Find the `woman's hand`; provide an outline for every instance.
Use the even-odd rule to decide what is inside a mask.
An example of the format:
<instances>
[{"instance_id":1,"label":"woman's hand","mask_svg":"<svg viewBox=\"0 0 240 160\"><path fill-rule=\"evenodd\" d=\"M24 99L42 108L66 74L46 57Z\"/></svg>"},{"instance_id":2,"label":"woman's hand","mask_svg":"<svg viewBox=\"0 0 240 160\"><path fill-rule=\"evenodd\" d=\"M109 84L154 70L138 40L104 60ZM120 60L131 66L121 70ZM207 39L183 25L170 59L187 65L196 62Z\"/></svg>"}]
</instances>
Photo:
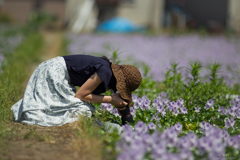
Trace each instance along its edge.
<instances>
[{"instance_id":1,"label":"woman's hand","mask_svg":"<svg viewBox=\"0 0 240 160\"><path fill-rule=\"evenodd\" d=\"M115 106L118 110L122 110L126 109L125 105L126 106L129 104L121 98L120 94L114 94L112 97L112 99L111 104Z\"/></svg>"}]
</instances>

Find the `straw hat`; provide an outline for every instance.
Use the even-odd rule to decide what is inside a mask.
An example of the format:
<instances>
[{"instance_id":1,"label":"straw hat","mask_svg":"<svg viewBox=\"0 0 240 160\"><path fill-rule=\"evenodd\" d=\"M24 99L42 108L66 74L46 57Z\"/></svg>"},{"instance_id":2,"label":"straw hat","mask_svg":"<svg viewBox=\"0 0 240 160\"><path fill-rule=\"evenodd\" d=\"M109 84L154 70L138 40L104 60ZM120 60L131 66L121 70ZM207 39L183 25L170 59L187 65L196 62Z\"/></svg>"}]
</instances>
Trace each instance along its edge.
<instances>
[{"instance_id":1,"label":"straw hat","mask_svg":"<svg viewBox=\"0 0 240 160\"><path fill-rule=\"evenodd\" d=\"M127 101L129 106L132 106L132 97L131 92L137 89L140 85L142 81L142 77L141 74L137 68L131 65L117 65L113 63L111 63L111 67L114 75L116 79L116 88L122 98L126 101Z\"/></svg>"}]
</instances>

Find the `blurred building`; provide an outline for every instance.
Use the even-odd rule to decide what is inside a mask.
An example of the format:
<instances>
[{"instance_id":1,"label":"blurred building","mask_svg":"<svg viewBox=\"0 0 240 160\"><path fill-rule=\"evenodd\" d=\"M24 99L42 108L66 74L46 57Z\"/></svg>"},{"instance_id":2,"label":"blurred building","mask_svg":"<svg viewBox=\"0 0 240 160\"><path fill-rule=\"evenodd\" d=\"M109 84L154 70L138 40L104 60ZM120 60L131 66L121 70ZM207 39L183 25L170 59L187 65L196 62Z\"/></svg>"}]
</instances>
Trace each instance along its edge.
<instances>
[{"instance_id":1,"label":"blurred building","mask_svg":"<svg viewBox=\"0 0 240 160\"><path fill-rule=\"evenodd\" d=\"M164 12L163 13L164 5L164 0L94 0L68 0L67 3L67 16L66 18L72 31L76 32L83 31L88 31L94 29L97 25L105 20L115 17L121 17L129 19L132 22L137 25L140 25L152 28L153 29L158 29L162 27L162 20Z\"/></svg>"},{"instance_id":2,"label":"blurred building","mask_svg":"<svg viewBox=\"0 0 240 160\"><path fill-rule=\"evenodd\" d=\"M162 24L164 13L163 11L165 2L162 0L149 0L145 1L141 0L125 0L124 3L121 4L118 11L118 15L121 17L125 17L129 18L132 22L136 24L141 25L147 26L153 29L157 29L162 27Z\"/></svg>"},{"instance_id":3,"label":"blurred building","mask_svg":"<svg viewBox=\"0 0 240 160\"><path fill-rule=\"evenodd\" d=\"M21 23L25 23L32 11L44 11L55 15L58 19L58 23L62 25L67 24L70 30L78 33L82 31L93 31L97 25L104 21L114 17L121 17L129 19L133 24L140 25L154 29L158 29L171 27L175 27L179 29L204 27L213 32L220 32L226 29L229 29L240 32L240 15L238 12L238 8L240 8L240 0L0 0L0 13L8 13L13 18L15 22Z\"/></svg>"},{"instance_id":4,"label":"blurred building","mask_svg":"<svg viewBox=\"0 0 240 160\"><path fill-rule=\"evenodd\" d=\"M142 25L148 27L152 29L157 29L174 27L180 29L192 28L195 29L201 28L205 28L211 32L222 32L227 29L228 29L240 32L240 15L237 10L240 6L240 0L95 0L104 3L111 2L113 6L105 4L105 12L101 11L104 7L99 7L94 5L94 0L68 0L67 3L67 19L69 23L73 31L92 30L95 26L104 20L115 16L119 17L123 17L128 19L132 22L137 25ZM120 1L117 4L116 1ZM115 1L115 7L113 4ZM72 27L75 23L75 27ZM76 27L81 25L82 23L81 27Z\"/></svg>"},{"instance_id":5,"label":"blurred building","mask_svg":"<svg viewBox=\"0 0 240 160\"><path fill-rule=\"evenodd\" d=\"M0 14L2 13L6 13L10 15L14 22L19 23L26 23L29 16L32 11L41 11L46 12L50 14L52 14L56 16L59 24L63 24L65 20L65 6L66 0L0 0L1 1L3 1L0 4Z\"/></svg>"},{"instance_id":6,"label":"blurred building","mask_svg":"<svg viewBox=\"0 0 240 160\"><path fill-rule=\"evenodd\" d=\"M240 10L240 1L238 0L229 0L228 7L227 19L227 23L229 28L234 30L235 31L240 32L240 14L238 10L239 8Z\"/></svg>"},{"instance_id":7,"label":"blurred building","mask_svg":"<svg viewBox=\"0 0 240 160\"><path fill-rule=\"evenodd\" d=\"M174 26L178 28L182 28L186 27L193 28L205 28L211 32L221 32L227 29L235 30L236 31L240 31L240 25L239 27L240 19L240 15L237 10L240 6L240 0L166 0L165 6L164 27Z\"/></svg>"}]
</instances>

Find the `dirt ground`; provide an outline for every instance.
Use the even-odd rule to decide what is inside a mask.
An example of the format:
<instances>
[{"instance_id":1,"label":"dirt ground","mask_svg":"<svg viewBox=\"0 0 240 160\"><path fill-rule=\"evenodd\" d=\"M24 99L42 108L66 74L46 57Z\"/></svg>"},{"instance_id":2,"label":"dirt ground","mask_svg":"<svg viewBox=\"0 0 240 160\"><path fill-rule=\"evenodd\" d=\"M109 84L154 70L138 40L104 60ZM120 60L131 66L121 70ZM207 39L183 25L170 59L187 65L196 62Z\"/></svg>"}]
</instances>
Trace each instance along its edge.
<instances>
[{"instance_id":1,"label":"dirt ground","mask_svg":"<svg viewBox=\"0 0 240 160\"><path fill-rule=\"evenodd\" d=\"M47 159L55 160L53 159L62 160L68 160L77 159L74 156L74 152L72 149L72 143L74 139L75 135L73 131L72 124L64 125L65 126L50 127L30 126L22 124L16 123L10 127L14 127L14 131L16 135L10 137L12 138L8 147L7 153L5 154L3 158L9 160L49 160Z\"/></svg>"},{"instance_id":2,"label":"dirt ground","mask_svg":"<svg viewBox=\"0 0 240 160\"><path fill-rule=\"evenodd\" d=\"M67 160L80 159L79 154L74 151L72 145L75 139L74 126L76 123L69 124L62 126L50 127L32 126L18 123L14 122L11 122L8 129L12 131L11 135L9 136L10 142L7 147L7 150L4 152L3 157L4 160L44 160ZM42 31L44 38L46 43L41 56L41 62L51 58L58 56L61 47L63 32L56 32ZM35 64L31 67L30 72L31 74L38 64Z\"/></svg>"}]
</instances>

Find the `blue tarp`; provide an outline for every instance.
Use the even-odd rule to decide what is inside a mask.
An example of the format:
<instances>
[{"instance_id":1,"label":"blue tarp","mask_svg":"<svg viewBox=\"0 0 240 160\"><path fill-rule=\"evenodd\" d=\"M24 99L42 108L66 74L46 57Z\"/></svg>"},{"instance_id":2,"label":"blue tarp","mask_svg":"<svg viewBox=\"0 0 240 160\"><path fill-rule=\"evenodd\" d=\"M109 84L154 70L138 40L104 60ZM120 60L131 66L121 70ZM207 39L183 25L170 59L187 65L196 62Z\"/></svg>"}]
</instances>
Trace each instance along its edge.
<instances>
[{"instance_id":1,"label":"blue tarp","mask_svg":"<svg viewBox=\"0 0 240 160\"><path fill-rule=\"evenodd\" d=\"M141 26L134 25L131 21L125 18L115 17L117 18L113 18L109 20L105 21L98 26L96 30L100 32L108 32L119 33L123 33L136 32L145 30L145 28Z\"/></svg>"}]
</instances>

